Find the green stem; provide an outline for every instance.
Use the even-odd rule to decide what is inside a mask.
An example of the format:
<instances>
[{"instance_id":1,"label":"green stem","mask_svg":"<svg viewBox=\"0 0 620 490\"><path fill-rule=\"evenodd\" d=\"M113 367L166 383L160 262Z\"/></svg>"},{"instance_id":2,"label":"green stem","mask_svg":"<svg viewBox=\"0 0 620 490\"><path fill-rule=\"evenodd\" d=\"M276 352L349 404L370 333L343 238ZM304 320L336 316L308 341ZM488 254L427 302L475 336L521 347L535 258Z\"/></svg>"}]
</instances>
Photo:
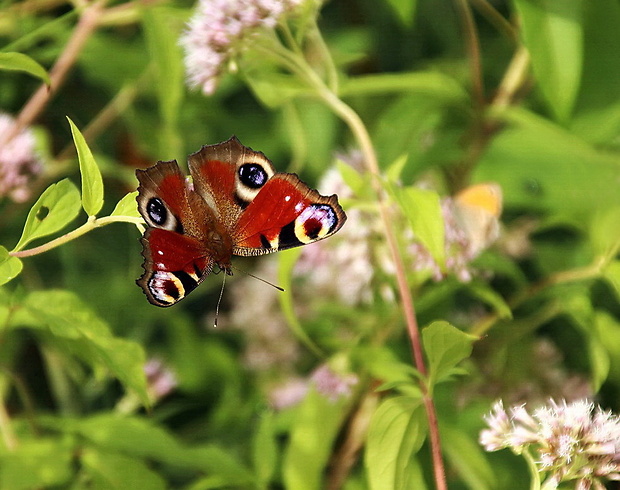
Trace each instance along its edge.
<instances>
[{"instance_id":1,"label":"green stem","mask_svg":"<svg viewBox=\"0 0 620 490\"><path fill-rule=\"evenodd\" d=\"M415 366L425 378L427 374L414 304L411 296L403 261L393 229L387 197L383 188L377 156L369 134L360 116L334 93L308 64L306 60L280 46L275 53L286 66L314 89L318 97L338 116L345 122L354 136L364 156L365 165L372 176L371 183L376 194L379 210L391 256L394 262L399 293L412 349ZM423 397L428 421L436 489L441 490L447 489L437 418L433 400L424 383L422 383Z\"/></svg>"},{"instance_id":2,"label":"green stem","mask_svg":"<svg viewBox=\"0 0 620 490\"><path fill-rule=\"evenodd\" d=\"M138 225L144 223L142 218L137 218L126 216L110 216L99 218L91 216L86 223L75 229L45 244L30 249L18 251L10 251L9 255L21 258L37 255L48 251L75 239L95 229L112 223L123 222L132 223Z\"/></svg>"},{"instance_id":3,"label":"green stem","mask_svg":"<svg viewBox=\"0 0 620 490\"><path fill-rule=\"evenodd\" d=\"M530 475L531 479L530 490L540 490L541 488L540 474L537 467L534 459L527 449L522 452L522 454L526 461Z\"/></svg>"}]
</instances>

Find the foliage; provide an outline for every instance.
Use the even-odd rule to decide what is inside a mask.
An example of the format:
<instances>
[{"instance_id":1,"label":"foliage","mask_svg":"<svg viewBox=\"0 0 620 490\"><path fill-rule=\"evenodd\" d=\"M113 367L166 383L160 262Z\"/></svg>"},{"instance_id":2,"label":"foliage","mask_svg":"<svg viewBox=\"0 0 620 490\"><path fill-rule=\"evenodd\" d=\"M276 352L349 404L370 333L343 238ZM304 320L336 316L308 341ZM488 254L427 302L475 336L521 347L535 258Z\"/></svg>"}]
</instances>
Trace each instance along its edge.
<instances>
[{"instance_id":1,"label":"foliage","mask_svg":"<svg viewBox=\"0 0 620 490\"><path fill-rule=\"evenodd\" d=\"M532 488L553 484L508 450L487 455L476 441L495 399L534 407L554 398L558 404L594 397L607 409L620 412L620 132L620 34L620 4L611 0L516 0L512 2L404 0L330 2L306 1L264 2L248 21L259 0L235 0L220 9L246 9L234 34L226 16L212 16L226 38L207 46L222 64L211 66L202 93L187 87L184 64L202 61L186 22L196 14L190 2L7 1L0 4L0 109L7 116L0 125L0 488L289 488L293 489ZM217 328L212 328L221 282L212 276L179 305L163 310L150 305L134 281L142 273L139 237L144 224L136 209L135 169L187 155L233 135L270 158L279 171L294 171L324 194L337 193L349 219L342 230L324 242L258 259L237 259L234 264L286 289L284 293L240 272L226 286ZM202 0L214 9L221 0Z\"/></svg>"}]
</instances>

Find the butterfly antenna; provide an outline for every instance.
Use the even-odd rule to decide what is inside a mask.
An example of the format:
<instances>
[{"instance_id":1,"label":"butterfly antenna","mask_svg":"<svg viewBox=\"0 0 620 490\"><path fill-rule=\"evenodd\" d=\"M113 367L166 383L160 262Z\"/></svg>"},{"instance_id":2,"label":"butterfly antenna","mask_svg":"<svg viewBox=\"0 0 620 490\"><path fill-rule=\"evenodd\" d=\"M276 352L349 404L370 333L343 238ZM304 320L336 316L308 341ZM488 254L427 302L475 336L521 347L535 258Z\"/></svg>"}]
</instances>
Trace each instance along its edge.
<instances>
[{"instance_id":1,"label":"butterfly antenna","mask_svg":"<svg viewBox=\"0 0 620 490\"><path fill-rule=\"evenodd\" d=\"M234 266L232 268L239 272L243 273L260 281L271 286L280 291L284 292L286 290L285 289L266 280L251 273L247 271Z\"/></svg>"},{"instance_id":2,"label":"butterfly antenna","mask_svg":"<svg viewBox=\"0 0 620 490\"><path fill-rule=\"evenodd\" d=\"M214 327L215 329L218 325L219 310L225 286L227 273L226 275L225 273L223 276L223 281L221 289L216 308L214 322Z\"/></svg>"}]
</instances>

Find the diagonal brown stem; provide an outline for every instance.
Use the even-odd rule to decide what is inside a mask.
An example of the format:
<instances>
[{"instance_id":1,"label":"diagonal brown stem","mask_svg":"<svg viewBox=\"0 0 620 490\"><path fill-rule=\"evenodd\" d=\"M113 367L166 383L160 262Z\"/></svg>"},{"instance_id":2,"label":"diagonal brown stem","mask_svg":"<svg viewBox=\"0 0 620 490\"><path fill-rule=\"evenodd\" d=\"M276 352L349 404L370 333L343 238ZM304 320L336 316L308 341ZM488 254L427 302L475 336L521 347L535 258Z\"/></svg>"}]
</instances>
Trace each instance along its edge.
<instances>
[{"instance_id":1,"label":"diagonal brown stem","mask_svg":"<svg viewBox=\"0 0 620 490\"><path fill-rule=\"evenodd\" d=\"M65 48L50 71L50 86L43 84L32 96L21 110L12 129L0 137L0 146L5 144L16 136L20 131L29 126L35 121L54 95L62 85L70 69L73 65L87 40L96 28L106 0L98 0L85 8L75 29Z\"/></svg>"}]
</instances>

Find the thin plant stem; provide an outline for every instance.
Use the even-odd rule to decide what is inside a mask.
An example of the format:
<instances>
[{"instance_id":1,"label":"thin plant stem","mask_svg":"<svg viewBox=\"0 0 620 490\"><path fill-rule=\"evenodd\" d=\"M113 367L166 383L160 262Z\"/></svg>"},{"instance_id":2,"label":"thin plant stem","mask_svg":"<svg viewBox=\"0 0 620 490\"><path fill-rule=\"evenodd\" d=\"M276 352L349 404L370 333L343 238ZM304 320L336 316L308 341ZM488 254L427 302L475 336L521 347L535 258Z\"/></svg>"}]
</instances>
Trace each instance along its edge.
<instances>
[{"instance_id":1,"label":"thin plant stem","mask_svg":"<svg viewBox=\"0 0 620 490\"><path fill-rule=\"evenodd\" d=\"M17 117L12 128L0 137L0 146L11 140L25 128L29 126L35 121L64 82L69 71L76 61L78 56L88 39L97 27L106 0L98 0L85 8L73 33L63 51L50 71L50 85L42 84L25 105Z\"/></svg>"},{"instance_id":2,"label":"thin plant stem","mask_svg":"<svg viewBox=\"0 0 620 490\"><path fill-rule=\"evenodd\" d=\"M415 366L425 378L428 374L425 364L417 320L403 261L394 232L386 194L383 188L378 160L369 134L359 115L333 92L304 60L283 48L275 51L283 63L313 87L318 97L338 116L344 121L356 139L364 158L365 165L372 177L371 184L377 196L377 203L389 250L395 267L397 284L411 345ZM436 488L440 490L447 489L437 418L433 399L426 386L422 383L423 399L429 425L429 434Z\"/></svg>"},{"instance_id":3,"label":"thin plant stem","mask_svg":"<svg viewBox=\"0 0 620 490\"><path fill-rule=\"evenodd\" d=\"M37 255L48 251L71 241L95 229L112 223L123 222L132 223L138 225L145 223L141 218L125 216L109 216L98 218L91 216L86 223L75 229L49 242L34 248L18 251L10 251L9 255L21 258Z\"/></svg>"},{"instance_id":4,"label":"thin plant stem","mask_svg":"<svg viewBox=\"0 0 620 490\"><path fill-rule=\"evenodd\" d=\"M463 27L466 50L470 65L470 71L473 95L477 112L480 116L485 104L485 92L482 74L482 66L479 41L473 16L467 0L455 0L455 4L459 11Z\"/></svg>"}]
</instances>

